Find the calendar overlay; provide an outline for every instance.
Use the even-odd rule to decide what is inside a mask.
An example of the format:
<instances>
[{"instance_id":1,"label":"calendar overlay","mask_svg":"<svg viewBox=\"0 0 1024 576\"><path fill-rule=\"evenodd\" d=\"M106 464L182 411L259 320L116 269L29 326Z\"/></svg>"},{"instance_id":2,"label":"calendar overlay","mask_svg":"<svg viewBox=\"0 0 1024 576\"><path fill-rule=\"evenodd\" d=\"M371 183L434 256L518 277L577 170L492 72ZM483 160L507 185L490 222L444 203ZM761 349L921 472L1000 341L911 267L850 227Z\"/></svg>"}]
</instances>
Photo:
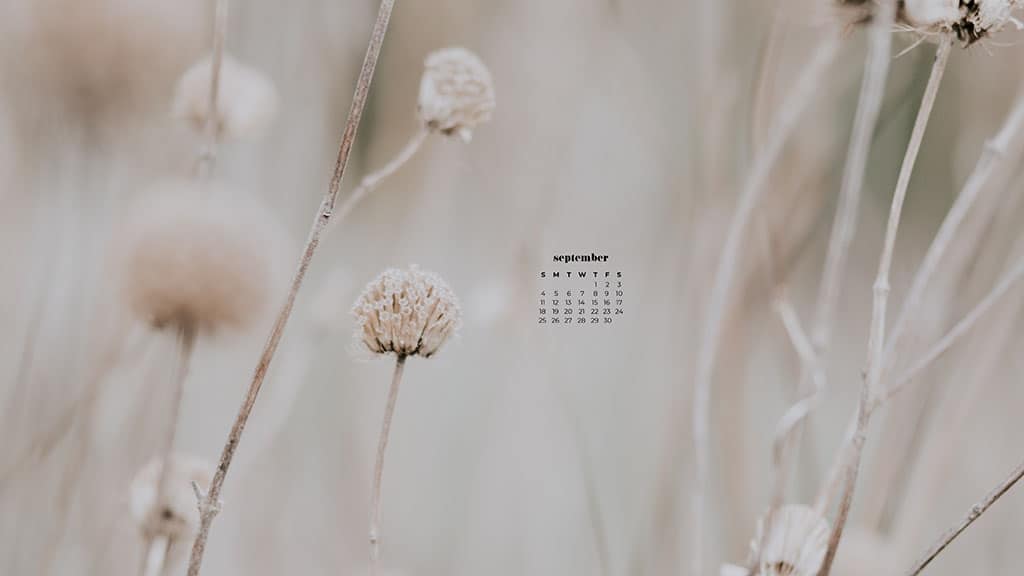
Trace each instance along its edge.
<instances>
[{"instance_id":1,"label":"calendar overlay","mask_svg":"<svg viewBox=\"0 0 1024 576\"><path fill-rule=\"evenodd\" d=\"M553 254L550 265L539 272L538 309L537 324L552 326L599 326L613 324L624 315L625 291L623 273L612 264L608 255L590 253L586 254Z\"/></svg>"}]
</instances>

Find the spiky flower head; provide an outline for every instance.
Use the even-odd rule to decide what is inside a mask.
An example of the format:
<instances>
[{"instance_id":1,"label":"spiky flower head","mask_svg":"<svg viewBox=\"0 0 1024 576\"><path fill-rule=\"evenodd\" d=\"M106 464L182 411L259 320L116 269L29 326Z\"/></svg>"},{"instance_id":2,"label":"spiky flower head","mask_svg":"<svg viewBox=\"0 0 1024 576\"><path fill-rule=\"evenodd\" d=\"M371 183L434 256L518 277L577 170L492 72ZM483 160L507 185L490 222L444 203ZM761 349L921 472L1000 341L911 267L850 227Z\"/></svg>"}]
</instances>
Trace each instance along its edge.
<instances>
[{"instance_id":1,"label":"spiky flower head","mask_svg":"<svg viewBox=\"0 0 1024 576\"><path fill-rule=\"evenodd\" d=\"M237 139L257 135L269 125L275 116L277 107L277 95L273 82L259 71L238 61L225 52L221 64L214 122L218 138ZM182 76L177 85L173 106L173 115L199 133L203 133L209 112L212 59L207 55L188 69Z\"/></svg>"},{"instance_id":2,"label":"spiky flower head","mask_svg":"<svg viewBox=\"0 0 1024 576\"><path fill-rule=\"evenodd\" d=\"M165 537L171 540L188 538L195 534L198 527L199 517L192 481L205 490L212 479L213 471L209 464L197 458L183 454L172 454L166 459L169 463L166 476L164 495L160 495L160 481L164 462L163 458L155 458L137 472L130 486L130 504L132 515L143 534L149 537Z\"/></svg>"},{"instance_id":3,"label":"spiky flower head","mask_svg":"<svg viewBox=\"0 0 1024 576\"><path fill-rule=\"evenodd\" d=\"M364 344L369 351L380 354L394 353L400 356L418 355L424 357L432 357L458 328L461 322L461 312L458 300L446 282L433 273L412 266L407 269L387 269L368 284L353 306L352 313L357 323L355 337Z\"/></svg>"},{"instance_id":4,"label":"spiky flower head","mask_svg":"<svg viewBox=\"0 0 1024 576\"><path fill-rule=\"evenodd\" d=\"M469 142L476 127L490 120L495 106L495 91L491 75L487 67L477 55L467 49L459 47L448 47L431 53L427 56L420 86L418 105L418 113L427 128L447 136L456 136L465 142Z\"/></svg>"},{"instance_id":5,"label":"spiky flower head","mask_svg":"<svg viewBox=\"0 0 1024 576\"><path fill-rule=\"evenodd\" d=\"M907 0L901 2L900 19L912 28L925 34L932 33L953 34L966 45L970 45L1001 30L1005 25L1012 22L1021 26L1012 16L1012 12L1017 6L1019 0Z\"/></svg>"},{"instance_id":6,"label":"spiky flower head","mask_svg":"<svg viewBox=\"0 0 1024 576\"><path fill-rule=\"evenodd\" d=\"M144 321L158 328L169 326L188 326L209 330L224 328L246 328L261 316L271 296L272 272L276 263L272 257L288 239L270 212L253 197L224 188L214 182L171 180L158 183L139 196L130 208L115 243L115 249L121 251L121 275L122 292L130 308Z\"/></svg>"}]
</instances>

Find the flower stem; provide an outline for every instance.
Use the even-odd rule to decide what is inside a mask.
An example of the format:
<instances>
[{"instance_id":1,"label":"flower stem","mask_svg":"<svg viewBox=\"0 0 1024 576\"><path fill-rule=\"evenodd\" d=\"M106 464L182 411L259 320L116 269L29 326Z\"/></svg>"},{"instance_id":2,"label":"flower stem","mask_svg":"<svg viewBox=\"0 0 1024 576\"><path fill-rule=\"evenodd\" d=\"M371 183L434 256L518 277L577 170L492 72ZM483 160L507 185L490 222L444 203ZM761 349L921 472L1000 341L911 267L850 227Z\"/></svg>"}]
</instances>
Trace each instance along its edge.
<instances>
[{"instance_id":1,"label":"flower stem","mask_svg":"<svg viewBox=\"0 0 1024 576\"><path fill-rule=\"evenodd\" d=\"M908 576L915 576L919 574L962 533L1015 485L1024 475L1024 463L1021 463L1009 477L1002 482L984 498L972 506L967 514L958 525L947 531L907 573Z\"/></svg>"},{"instance_id":2,"label":"flower stem","mask_svg":"<svg viewBox=\"0 0 1024 576\"><path fill-rule=\"evenodd\" d=\"M420 127L395 157L379 169L365 176L337 211L337 220L342 221L358 203L377 187L381 182L392 175L412 158L422 145L429 133L425 127Z\"/></svg>"},{"instance_id":3,"label":"flower stem","mask_svg":"<svg viewBox=\"0 0 1024 576\"><path fill-rule=\"evenodd\" d=\"M389 391L379 439L374 472L371 502L371 513L369 537L370 546L371 576L376 576L379 557L381 496L384 461L392 422L406 359L406 355L398 355Z\"/></svg>"},{"instance_id":4,"label":"flower stem","mask_svg":"<svg viewBox=\"0 0 1024 576\"><path fill-rule=\"evenodd\" d=\"M333 213L352 147L362 115L395 0L381 0L380 6L360 73L345 128L342 137L332 179L315 217L299 263L293 277L290 289L279 312L255 370L250 385L225 444L211 485L199 504L201 521L198 535L193 545L189 563L188 576L198 576L211 524L219 509L219 496L233 457L268 370L293 309L296 298L319 243L322 232L329 222Z\"/></svg>"},{"instance_id":5,"label":"flower stem","mask_svg":"<svg viewBox=\"0 0 1024 576\"><path fill-rule=\"evenodd\" d=\"M194 346L196 335L196 329L194 324L187 322L179 326L177 332L177 339L178 357L172 375L173 396L171 402L171 410L169 423L162 447L160 473L157 488L157 503L165 502L168 488L167 484L169 475L170 461L175 441L184 393L184 386Z\"/></svg>"},{"instance_id":6,"label":"flower stem","mask_svg":"<svg viewBox=\"0 0 1024 576\"><path fill-rule=\"evenodd\" d=\"M856 428L849 445L850 459L842 476L843 486L839 507L832 529L827 552L820 572L821 576L828 576L851 508L868 426L874 407L874 400L881 379L885 337L886 312L890 287L889 278L902 209L913 170L948 60L952 42L951 37L945 36L940 43L900 170L890 210L885 239L873 291L873 310L869 333L867 369L862 386L857 413ZM895 8L891 2L886 4L891 11Z\"/></svg>"}]
</instances>

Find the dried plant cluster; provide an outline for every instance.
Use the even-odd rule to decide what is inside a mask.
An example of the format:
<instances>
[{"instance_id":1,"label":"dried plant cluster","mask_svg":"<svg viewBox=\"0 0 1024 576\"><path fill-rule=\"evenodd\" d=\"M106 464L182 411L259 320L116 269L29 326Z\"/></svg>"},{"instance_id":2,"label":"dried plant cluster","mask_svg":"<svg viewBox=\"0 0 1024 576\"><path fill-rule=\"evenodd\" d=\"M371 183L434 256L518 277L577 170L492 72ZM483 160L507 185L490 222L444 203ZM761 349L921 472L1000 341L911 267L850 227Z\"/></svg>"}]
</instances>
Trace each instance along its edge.
<instances>
[{"instance_id":1,"label":"dried plant cluster","mask_svg":"<svg viewBox=\"0 0 1024 576\"><path fill-rule=\"evenodd\" d=\"M898 250L907 228L905 210L934 109L944 94L945 72L958 45L965 49L981 43L984 49L1001 47L991 40L998 31L1022 27L1015 17L1018 0L821 0L831 11L842 6L859 26L842 29L834 19L794 78L780 83L783 93L762 138L752 147L750 162L728 163L731 170L742 167L735 180L723 179L713 189L726 191L735 183L738 194L715 194L729 199L728 224L720 230L721 252L705 248L714 242L701 242L701 250L715 258L710 273L697 265L695 277L708 277L707 294L694 290L700 311L695 329L671 316L667 307L660 308L673 326L672 339L646 333L657 318L643 316L641 322L651 322L627 336L643 342L643 357L622 353L620 367L614 358L595 358L591 347L605 337L620 345L619 333L581 337L590 361L617 380L615 402L642 402L637 387L655 369L639 366L659 352L649 342L668 342L672 355L693 346L692 358L681 360L693 372L680 377L658 365L656 378L669 382L669 387L692 386L693 400L680 417L677 398L665 403L665 421L692 425L693 476L688 486L681 483L683 475L673 471L656 474L652 511L640 509L641 524L634 547L609 550L609 534L620 535L636 528L622 515L609 515L605 500L627 473L605 484L595 470L608 474L608 460L595 468L582 429L592 421L588 403L573 395L577 379L589 384L591 372L573 372L558 382L565 386L543 386L563 372L553 360L545 364L551 341L527 332L522 346L495 346L509 355L504 359L530 367L529 380L515 382L507 394L521 394L512 405L517 423L565 407L566 420L577 426L575 444L561 445L552 428L537 427L537 432L520 430L510 439L495 434L503 443L500 452L480 444L481 460L505 453L530 432L533 444L514 457L515 468L499 468L504 485L531 484L539 488L522 500L508 496L509 506L524 511L518 519L528 534L511 547L537 546L550 556L526 557L511 569L525 574L575 574L567 567L585 566L586 575L716 573L722 576L854 576L905 573L909 576L937 567L947 557L942 554L1024 477L1024 463L973 505L912 564L917 547L898 540L890 518L883 518L910 483L908 469L919 437L892 449L903 456L877 465L903 490L881 489L861 511L855 508L865 492L864 471L876 472L863 463L871 457L870 441L887 441L892 428L916 426L904 407L882 426L875 425L882 409L896 409L890 400L923 380L938 360L976 327L1024 279L1024 241L1018 241L993 285L968 307L948 296L969 283L964 278L947 279L939 292L937 286L944 262L955 259L963 277L982 265L970 260L997 260L992 254L980 254L983 240L973 239L974 244L964 246L969 226L977 237L985 236L984 228L999 218L1000 205L990 200L986 217L971 221L981 204L982 193L1014 165L1024 142L1024 84L998 131L978 152L979 159L932 236L919 265L912 268L908 286L893 290L904 263L898 261ZM290 194L291 190L255 190L258 178L245 178L246 186L233 184L243 180L217 166L220 146L253 139L267 132L280 111L277 87L269 75L225 52L228 0L215 0L210 53L189 65L168 51L157 59L140 37L161 27L136 14L141 27L132 35L120 13L107 14L113 4L94 4L94 0L75 8L63 1L16 10L12 5L9 18L18 25L0 25L0 32L19 32L24 14L30 14L48 27L44 36L54 44L88 46L81 54L67 53L63 65L54 67L67 82L53 85L75 86L83 93L81 109L101 112L132 102L132 98L113 98L119 85L128 93L157 76L138 62L151 57L154 67L176 69L164 84L167 114L185 128L184 142L195 148L193 169L175 177L152 178L119 207L110 246L103 245L116 284L116 304L131 316L130 330L123 330L151 349L145 355L126 345L113 347L112 359L97 370L101 376L81 378L100 383L69 403L53 433L46 432L24 459L18 454L11 468L0 458L0 499L9 487L8 480L27 462L42 461L63 438L74 437L86 448L106 431L104 419L86 420L80 429L68 424L86 409L110 416L95 407L103 395L125 394L126 385L108 392L102 386L107 376L132 359L147 365L146 377L131 375L132 385L146 402L127 403L133 412L130 416L146 433L123 443L134 447L132 467L147 462L133 477L118 471L120 483L114 488L127 512L118 512L137 538L127 543L112 528L105 536L124 557L140 557L139 576L175 576L184 572L187 558L187 576L200 576L207 547L227 546L225 540L211 539L213 524L220 511L239 515L234 523L238 526L255 516L273 518L271 513L234 506L249 496L220 498L229 472L319 248L328 238L323 234L332 225L336 229L361 216L354 209L371 193L411 161L426 142L441 147L445 142L469 143L492 120L496 109L495 83L490 70L477 53L455 45L427 53L421 70L418 55L413 60L419 75L418 92L405 94L407 120L412 118L415 99L415 130L401 148L383 166L367 172L346 194L344 178L367 103L395 0L381 0L341 137L333 173L311 224L286 292L277 292L288 278L278 278L283 267L276 255L290 242L277 216L262 200L265 193ZM361 451L345 452L345 479L369 483L368 555L346 572L373 576L398 575L382 565L392 563L391 550L410 550L409 544L382 530L385 457L392 437L418 454L446 463L444 438L423 426L434 414L413 402L408 408L410 428L416 424L417 435L397 427L392 434L398 398L407 366L433 357L448 347L443 360L413 375L419 379L432 370L451 376L448 357L461 368L474 359L448 345L462 328L463 310L452 286L438 274L414 266L384 269L352 300L352 280L381 269L375 258L342 258L312 303L314 319L332 332L351 332L358 351L386 360L391 371L390 385L370 390L384 398L372 478L362 478L358 463ZM821 173L835 173L838 190L830 227L820 250L808 250L808 258L823 255L821 268L810 267L815 296L809 321L786 284L800 282L790 254L778 254L776 235L763 210L776 187L772 174L783 171L792 141L805 129L816 102L828 92L821 89L853 34L864 34L868 40L848 143L841 143L846 156L836 157L836 166L818 167ZM728 348L737 332L748 332L749 310L759 306L754 297L762 265L771 288L771 308L777 316L779 335L795 360L792 372L778 378L794 381L779 412L770 442L770 470L754 471L749 463L725 469L726 451L749 453L735 438L713 438L718 431L739 436L752 423L733 415L744 407L732 397L725 411L715 401L729 370L755 372L764 350L734 355ZM863 315L867 336L864 342L843 342L837 335L859 332L841 325L851 314L842 314L856 268L851 264L854 238L864 227L858 224L870 181L881 182L886 170L875 169L874 161L893 157L890 150L878 151L882 124L893 119L886 102L899 31L915 34L914 40L933 40L935 45L907 48L927 51L927 83L922 82L915 117L906 138L900 140L901 160L892 195L878 194L889 206L879 246L872 244L873 283L861 295L871 308ZM191 365L196 348L224 361L214 344L242 344L266 326L268 331L216 464L181 451L188 421L186 406L206 406L206 390L189 386L191 376L209 367ZM830 456L823 470L811 470L810 456L822 453L814 444L832 437L814 435L813 419L835 390L858 389L856 405L852 409L848 425L836 444L823 451ZM509 287L515 283L485 278L467 313L491 324L516 324L507 302L523 292ZM564 510L585 509L585 525L593 538L594 561L575 564L560 561L565 548L561 540L548 542L550 534L569 540L560 530ZM322 514L323 526L330 527L318 533L312 555L344 556L353 543L339 542L336 551L319 549L331 537L351 537L333 526L364 510L346 500L343 513ZM54 528L57 552L50 553L39 573L58 573L57 562L80 567L75 542L66 534L72 524L65 520ZM599 413L606 421L612 413L624 431L622 443L644 463L646 437L630 427L637 426L636 414L623 404L607 414ZM653 149L661 149L660 139L624 150L635 143L622 135L600 147L602 159L611 149L619 160L632 154L642 157L642 175L650 175ZM766 502L756 502L757 519L728 516L744 505L724 491L756 477ZM713 99L728 98L712 89L727 75L728 58L710 49L709 69L688 78L697 84L705 81ZM921 326L925 303L935 291L950 328L934 340ZM722 531L740 525L749 549L742 564L721 563L721 558L709 558L709 551L742 550L742 543L731 549ZM74 14L89 15L88 29L118 33L107 41L60 23L57 13L74 8ZM272 495L283 523L303 510L289 485ZM313 358L330 367L330 377L347 392L362 389L356 386L360 368L337 369L324 358ZM565 460L580 460L578 474L565 475L573 490L549 490L547 483ZM601 55L600 65L588 66L582 76L596 83L616 46L600 46L587 36L588 50ZM390 231L369 220L352 229L358 240L373 245ZM20 354L26 365L52 334L37 338L30 322ZM838 355L852 354L865 358L862 372L836 370L830 363ZM62 479L52 499L54 509L71 510L68 486L75 482ZM634 109L616 111L630 128L657 123ZM110 67L110 79L100 64L116 59L117 47L138 46L140 53ZM598 93L602 98L632 106L636 79L621 82L629 97L616 100L613 89ZM428 487L451 483L453 478L475 478L461 469L420 482ZM675 463L685 436L672 427L666 460ZM491 413L452 424L452 431L490 439L481 430L461 430L462 422L500 420ZM290 468L275 472L289 482L309 482L308 470ZM484 359L488 383L516 377ZM318 430L317 447L325 456L336 452L333 437ZM721 15L718 3L705 3L707 26L712 31ZM458 509L454 520L437 518L438 534L442 526L456 525L477 512ZM626 42L628 68L647 72L632 51L640 48ZM469 531L458 536L466 551L475 547L480 536ZM721 197L694 202L696 220L711 212L699 212L708 203L725 202ZM420 256L438 263L454 261L448 255L424 250ZM176 335L174 355L154 344L170 340L154 335ZM302 530L266 530L261 536L290 538ZM328 337L319 343L333 357L340 347ZM606 264L610 256L581 257L586 265ZM174 356L169 374L157 373L164 356ZM267 564L290 573L301 573L285 561ZM12 370L18 380L33 372L18 363ZM559 178L571 163L560 159L554 163ZM96 128L90 124L83 131L88 147L96 143L89 139ZM446 269L457 288L464 274ZM815 190L828 188L826 178L807 185ZM481 492L480 499L494 507L495 495ZM17 389L11 397L20 401L33 396ZM187 390L198 395L195 404L184 403ZM417 566L394 562L408 575ZM79 355L77 347L62 351L69 359ZM174 29L159 34L162 42L174 37ZM222 446L202 436L210 451ZM773 405L766 402L758 407L760 417ZM696 168L714 174L713 162ZM667 562L646 556L679 556ZM251 550L233 550L230 555L246 556ZM722 149L707 143L713 158ZM554 261L566 265L568 257L555 255ZM301 462L307 452L297 454L289 462ZM180 31L183 38L196 32L190 27ZM327 412L334 416L343 412L332 405ZM749 255L753 244L765 254ZM280 110L289 129L289 110ZM912 407L927 415L929 405ZM409 466L422 466L422 460L410 459ZM422 526L406 526L406 536ZM171 387L170 403L164 390L155 387ZM517 221L516 235L527 235ZM538 216L537 231L547 224ZM169 423L160 429L149 421ZM362 443L365 434L350 434ZM952 467L937 467L940 476ZM893 121L887 128L894 130L901 124ZM467 148L454 145L455 155ZM394 514L408 514L397 505ZM714 423L726 413L724 425ZM359 500L365 500L365 491L358 490ZM129 83L122 76L139 76ZM690 491L689 501L678 493ZM257 474L240 479L249 483ZM579 115L590 119L591 110ZM750 301L737 302L741 294ZM666 248L675 257L676 248Z\"/></svg>"}]
</instances>

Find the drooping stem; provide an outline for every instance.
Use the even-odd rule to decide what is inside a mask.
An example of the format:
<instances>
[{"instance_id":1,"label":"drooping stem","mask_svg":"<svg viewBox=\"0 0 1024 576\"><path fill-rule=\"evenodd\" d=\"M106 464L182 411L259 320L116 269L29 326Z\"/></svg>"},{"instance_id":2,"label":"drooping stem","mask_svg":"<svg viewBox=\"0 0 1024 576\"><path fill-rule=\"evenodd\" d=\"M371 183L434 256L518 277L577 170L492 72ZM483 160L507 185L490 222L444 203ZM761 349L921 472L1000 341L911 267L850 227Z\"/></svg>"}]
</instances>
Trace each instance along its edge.
<instances>
[{"instance_id":1,"label":"drooping stem","mask_svg":"<svg viewBox=\"0 0 1024 576\"><path fill-rule=\"evenodd\" d=\"M143 567L142 576L162 576L170 541L166 536L161 536L150 539Z\"/></svg>"},{"instance_id":2,"label":"drooping stem","mask_svg":"<svg viewBox=\"0 0 1024 576\"><path fill-rule=\"evenodd\" d=\"M219 140L220 124L218 112L218 106L221 70L227 27L229 0L216 0L215 9L213 38L211 54L210 71L210 80L207 107L207 113L204 121L203 132L204 142L197 159L196 174L201 179L205 179L211 176L216 163L217 151Z\"/></svg>"},{"instance_id":3,"label":"drooping stem","mask_svg":"<svg viewBox=\"0 0 1024 576\"><path fill-rule=\"evenodd\" d=\"M1014 486L1024 475L1024 462L1014 470L1012 474L997 486L980 501L973 505L966 516L955 526L946 532L907 573L908 576L915 576L919 574L942 552L973 523Z\"/></svg>"},{"instance_id":4,"label":"drooping stem","mask_svg":"<svg viewBox=\"0 0 1024 576\"><path fill-rule=\"evenodd\" d=\"M703 574L703 548L702 535L706 490L710 474L709 412L713 371L726 308L739 262L739 257L748 224L764 192L769 175L804 110L811 100L821 77L828 67L837 51L838 39L831 33L801 74L774 124L764 148L757 155L744 184L716 271L702 337L697 357L693 407L693 438L696 455L696 476L692 498L694 547L692 551L694 574Z\"/></svg>"},{"instance_id":5,"label":"drooping stem","mask_svg":"<svg viewBox=\"0 0 1024 576\"><path fill-rule=\"evenodd\" d=\"M300 260L293 277L289 291L272 328L257 365L250 385L225 444L211 485L200 501L200 528L193 546L189 562L188 576L198 576L211 524L219 509L219 496L229 468L247 422L293 309L295 300L320 241L321 234L330 221L335 207L341 184L366 101L395 0L381 0L380 6L360 73L343 134L332 178L327 191L316 214Z\"/></svg>"},{"instance_id":6,"label":"drooping stem","mask_svg":"<svg viewBox=\"0 0 1024 576\"><path fill-rule=\"evenodd\" d=\"M406 355L398 355L391 383L388 394L377 451L374 471L371 501L371 513L369 534L371 569L371 576L376 576L379 557L381 499L383 470L390 431L406 359Z\"/></svg>"},{"instance_id":7,"label":"drooping stem","mask_svg":"<svg viewBox=\"0 0 1024 576\"><path fill-rule=\"evenodd\" d=\"M900 170L890 210L880 263L873 289L873 308L869 333L867 366L857 411L857 422L850 446L850 460L843 475L843 488L837 514L833 524L828 547L821 571L821 576L828 576L851 508L868 426L874 407L874 397L881 381L887 305L890 288L889 278L902 209L913 170L948 60L953 39L947 36L940 43ZM894 9L894 2L885 3L889 11Z\"/></svg>"},{"instance_id":8,"label":"drooping stem","mask_svg":"<svg viewBox=\"0 0 1024 576\"><path fill-rule=\"evenodd\" d=\"M357 204L378 186L381 182L395 173L415 155L429 134L429 130L421 126L394 158L379 169L365 176L337 211L337 221L343 220Z\"/></svg>"}]
</instances>

